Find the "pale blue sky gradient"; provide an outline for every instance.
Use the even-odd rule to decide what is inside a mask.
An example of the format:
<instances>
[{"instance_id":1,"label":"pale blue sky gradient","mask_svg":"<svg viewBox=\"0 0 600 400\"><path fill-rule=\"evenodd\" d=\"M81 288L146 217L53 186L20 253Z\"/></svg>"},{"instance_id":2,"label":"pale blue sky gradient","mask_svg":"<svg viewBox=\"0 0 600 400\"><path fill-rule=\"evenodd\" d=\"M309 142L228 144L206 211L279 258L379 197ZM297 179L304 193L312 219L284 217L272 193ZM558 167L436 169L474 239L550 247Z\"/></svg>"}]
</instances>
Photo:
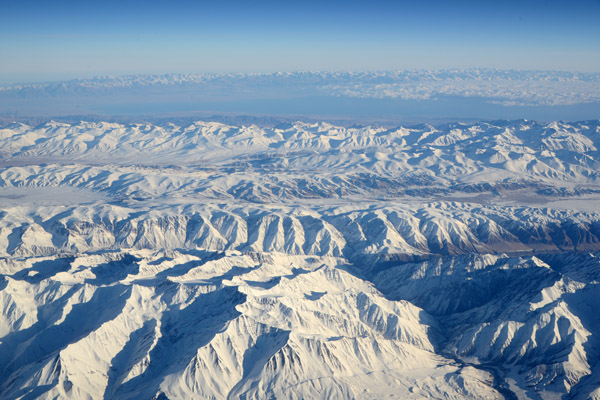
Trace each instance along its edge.
<instances>
[{"instance_id":1,"label":"pale blue sky gradient","mask_svg":"<svg viewBox=\"0 0 600 400\"><path fill-rule=\"evenodd\" d=\"M600 73L600 1L445 1L395 2L383 1L329 2L305 1L301 2L277 1L250 2L232 1L206 3L194 1L52 1L3 1L0 20L0 83L25 82L89 77L104 74L230 72L255 72L335 70L365 71L370 70L464 68L474 67L558 70Z\"/></svg>"}]
</instances>

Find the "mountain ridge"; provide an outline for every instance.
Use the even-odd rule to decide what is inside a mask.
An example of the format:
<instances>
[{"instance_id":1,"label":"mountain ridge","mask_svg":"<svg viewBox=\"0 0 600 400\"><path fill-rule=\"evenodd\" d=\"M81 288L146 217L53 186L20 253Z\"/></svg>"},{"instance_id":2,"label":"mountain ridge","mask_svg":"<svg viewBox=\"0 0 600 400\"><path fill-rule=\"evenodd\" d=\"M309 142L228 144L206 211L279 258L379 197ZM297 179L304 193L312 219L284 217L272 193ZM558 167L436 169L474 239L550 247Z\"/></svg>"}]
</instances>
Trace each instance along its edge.
<instances>
[{"instance_id":1,"label":"mountain ridge","mask_svg":"<svg viewBox=\"0 0 600 400\"><path fill-rule=\"evenodd\" d=\"M543 123L521 120L385 128L378 126L344 127L329 123L296 122L272 127L242 126L200 121L188 125L102 122L15 124L0 128L0 326L0 398L192 398L205 399L246 398L430 398L463 399L541 398L598 399L600 321L595 311L600 275L600 193L599 172L600 121Z\"/></svg>"}]
</instances>

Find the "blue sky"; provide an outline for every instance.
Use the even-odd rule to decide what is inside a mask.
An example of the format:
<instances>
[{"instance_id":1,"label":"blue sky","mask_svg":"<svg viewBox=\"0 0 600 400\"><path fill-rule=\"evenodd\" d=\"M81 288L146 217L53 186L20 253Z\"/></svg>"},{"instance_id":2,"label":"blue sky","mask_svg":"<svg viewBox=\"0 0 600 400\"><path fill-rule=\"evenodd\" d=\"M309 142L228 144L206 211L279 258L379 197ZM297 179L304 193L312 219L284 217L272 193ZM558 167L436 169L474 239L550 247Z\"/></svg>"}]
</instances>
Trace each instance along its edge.
<instances>
[{"instance_id":1,"label":"blue sky","mask_svg":"<svg viewBox=\"0 0 600 400\"><path fill-rule=\"evenodd\" d=\"M315 70L345 70L356 71L424 68L428 69L481 67L527 69L554 69L600 73L600 0L548 1L369 1L227 1L213 2L191 1L53 1L3 0L0 11L0 83L66 79L107 74L226 72L261 72Z\"/></svg>"}]
</instances>

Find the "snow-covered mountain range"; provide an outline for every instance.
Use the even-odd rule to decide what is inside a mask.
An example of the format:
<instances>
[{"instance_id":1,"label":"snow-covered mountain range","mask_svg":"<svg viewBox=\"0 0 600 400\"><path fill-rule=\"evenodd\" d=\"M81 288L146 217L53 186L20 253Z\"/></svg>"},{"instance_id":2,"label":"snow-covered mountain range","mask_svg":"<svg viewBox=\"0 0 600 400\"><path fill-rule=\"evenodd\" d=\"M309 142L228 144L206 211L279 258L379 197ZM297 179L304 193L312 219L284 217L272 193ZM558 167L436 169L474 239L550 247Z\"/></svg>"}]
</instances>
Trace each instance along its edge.
<instances>
[{"instance_id":1,"label":"snow-covered mountain range","mask_svg":"<svg viewBox=\"0 0 600 400\"><path fill-rule=\"evenodd\" d=\"M427 70L407 70L372 72L290 72L243 74L228 74L220 73L107 76L58 82L0 85L0 93L25 96L40 95L52 96L82 93L102 94L112 90L140 90L145 88L180 89L193 89L212 90L229 86L229 93L281 89L316 94L348 95L354 97L397 97L405 99L429 99L436 96L449 95L488 98L495 98L508 104L519 102L530 105L576 104L581 102L600 101L600 74L556 71L533 71L478 69Z\"/></svg>"},{"instance_id":2,"label":"snow-covered mountain range","mask_svg":"<svg viewBox=\"0 0 600 400\"><path fill-rule=\"evenodd\" d=\"M0 85L0 105L3 113L29 116L102 115L162 115L200 113L206 116L225 113L259 115L315 116L319 119L345 118L359 121L385 118L404 121L420 121L454 117L469 118L518 118L534 116L543 120L596 118L600 96L600 74L553 71L530 71L475 68L471 69L427 70L407 70L372 72L290 72L243 74L176 74L109 76L54 82Z\"/></svg>"},{"instance_id":3,"label":"snow-covered mountain range","mask_svg":"<svg viewBox=\"0 0 600 400\"><path fill-rule=\"evenodd\" d=\"M0 132L0 398L229 399L297 398L600 399L600 318L597 311L600 290L600 121L542 123L518 120L384 128L376 126L341 127L326 123L287 123L272 127L228 125L214 122L148 124L104 122L5 124Z\"/></svg>"}]
</instances>

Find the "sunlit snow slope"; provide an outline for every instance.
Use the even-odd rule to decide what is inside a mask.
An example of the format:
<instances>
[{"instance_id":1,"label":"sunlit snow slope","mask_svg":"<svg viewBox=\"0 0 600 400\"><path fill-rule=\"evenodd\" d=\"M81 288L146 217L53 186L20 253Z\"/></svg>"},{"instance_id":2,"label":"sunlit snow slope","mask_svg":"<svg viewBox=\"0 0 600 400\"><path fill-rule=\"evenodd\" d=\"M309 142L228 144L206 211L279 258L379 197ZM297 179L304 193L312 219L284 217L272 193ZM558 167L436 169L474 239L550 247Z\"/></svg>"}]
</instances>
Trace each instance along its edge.
<instances>
[{"instance_id":1,"label":"sunlit snow slope","mask_svg":"<svg viewBox=\"0 0 600 400\"><path fill-rule=\"evenodd\" d=\"M373 126L344 128L327 124L289 123L271 128L202 122L191 124L44 123L36 127L14 122L0 130L0 398L220 399L309 398L600 399L600 136L599 121L540 123L522 120L468 124L424 125L391 129Z\"/></svg>"}]
</instances>

